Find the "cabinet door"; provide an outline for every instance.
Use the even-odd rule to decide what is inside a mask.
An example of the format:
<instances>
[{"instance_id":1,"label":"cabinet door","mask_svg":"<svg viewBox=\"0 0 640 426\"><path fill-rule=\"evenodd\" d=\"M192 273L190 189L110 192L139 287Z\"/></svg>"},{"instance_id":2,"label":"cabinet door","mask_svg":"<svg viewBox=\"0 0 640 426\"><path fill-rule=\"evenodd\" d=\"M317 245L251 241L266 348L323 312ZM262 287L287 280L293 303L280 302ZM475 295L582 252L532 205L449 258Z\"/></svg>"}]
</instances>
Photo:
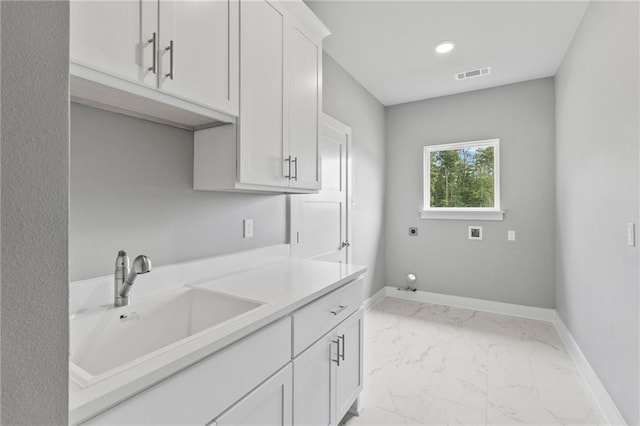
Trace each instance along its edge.
<instances>
[{"instance_id":1,"label":"cabinet door","mask_svg":"<svg viewBox=\"0 0 640 426\"><path fill-rule=\"evenodd\" d=\"M294 375L293 421L296 426L304 426L333 425L335 417L335 406L333 401L336 364L333 360L337 360L337 345L334 341L335 335L331 332L323 337L296 358L293 363Z\"/></svg>"},{"instance_id":2,"label":"cabinet door","mask_svg":"<svg viewBox=\"0 0 640 426\"><path fill-rule=\"evenodd\" d=\"M263 0L240 0L240 20L241 24L240 37L240 112L238 138L239 162L238 179L240 183L288 187L288 181L285 177L284 133L283 129L284 107L283 87L284 75L284 48L283 43L284 17L282 12L273 5Z\"/></svg>"},{"instance_id":3,"label":"cabinet door","mask_svg":"<svg viewBox=\"0 0 640 426\"><path fill-rule=\"evenodd\" d=\"M320 102L320 72L321 48L314 43L298 28L292 25L287 28L288 81L289 117L288 124L290 153L294 160L291 187L309 189L320 189L319 148L319 115L321 107Z\"/></svg>"},{"instance_id":4,"label":"cabinet door","mask_svg":"<svg viewBox=\"0 0 640 426\"><path fill-rule=\"evenodd\" d=\"M190 0L160 0L159 6L160 40L160 89L211 108L237 115L238 57L238 27L239 21L237 0L196 1Z\"/></svg>"},{"instance_id":5,"label":"cabinet door","mask_svg":"<svg viewBox=\"0 0 640 426\"><path fill-rule=\"evenodd\" d=\"M287 366L253 391L210 424L218 426L292 426L292 367L289 363Z\"/></svg>"},{"instance_id":6,"label":"cabinet door","mask_svg":"<svg viewBox=\"0 0 640 426\"><path fill-rule=\"evenodd\" d=\"M104 1L70 1L70 56L72 62L88 66L111 75L152 86L157 88L157 76L153 68L154 50L153 34L158 42L157 15L158 9L157 0L121 1Z\"/></svg>"},{"instance_id":7,"label":"cabinet door","mask_svg":"<svg viewBox=\"0 0 640 426\"><path fill-rule=\"evenodd\" d=\"M363 375L362 362L363 328L363 309L361 308L344 322L336 328L336 333L340 342L340 352L341 358L339 367L337 367L336 378L336 390L335 394L336 408L336 423L341 420L358 397L362 389L362 379Z\"/></svg>"}]
</instances>

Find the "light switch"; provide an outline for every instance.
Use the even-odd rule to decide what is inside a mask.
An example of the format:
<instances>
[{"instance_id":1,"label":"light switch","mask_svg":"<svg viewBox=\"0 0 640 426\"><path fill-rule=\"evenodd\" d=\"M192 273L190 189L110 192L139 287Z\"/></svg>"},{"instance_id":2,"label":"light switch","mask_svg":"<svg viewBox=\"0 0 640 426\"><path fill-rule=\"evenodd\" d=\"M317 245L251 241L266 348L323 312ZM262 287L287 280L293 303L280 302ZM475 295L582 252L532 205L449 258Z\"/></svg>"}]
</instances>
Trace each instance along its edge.
<instances>
[{"instance_id":1,"label":"light switch","mask_svg":"<svg viewBox=\"0 0 640 426\"><path fill-rule=\"evenodd\" d=\"M635 247L635 224L633 223L627 223L627 245L630 247Z\"/></svg>"},{"instance_id":2,"label":"light switch","mask_svg":"<svg viewBox=\"0 0 640 426\"><path fill-rule=\"evenodd\" d=\"M508 233L508 241L515 241L516 239L516 232L513 230L509 230Z\"/></svg>"}]
</instances>

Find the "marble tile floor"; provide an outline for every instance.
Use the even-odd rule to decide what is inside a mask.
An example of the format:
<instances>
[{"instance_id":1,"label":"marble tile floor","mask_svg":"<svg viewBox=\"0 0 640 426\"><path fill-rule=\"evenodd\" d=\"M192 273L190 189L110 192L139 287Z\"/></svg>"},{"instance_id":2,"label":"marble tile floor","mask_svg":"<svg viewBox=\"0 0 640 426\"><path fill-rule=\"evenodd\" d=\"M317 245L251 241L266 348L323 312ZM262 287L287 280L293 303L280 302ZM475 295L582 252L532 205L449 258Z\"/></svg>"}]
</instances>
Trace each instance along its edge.
<instances>
[{"instance_id":1,"label":"marble tile floor","mask_svg":"<svg viewBox=\"0 0 640 426\"><path fill-rule=\"evenodd\" d=\"M361 401L361 414L357 417L347 416L341 424L346 426L367 425L505 425L517 424L540 425L598 425L606 422L579 372L572 361L554 327L551 323L439 305L390 298L386 298L365 314L364 349L364 388Z\"/></svg>"}]
</instances>

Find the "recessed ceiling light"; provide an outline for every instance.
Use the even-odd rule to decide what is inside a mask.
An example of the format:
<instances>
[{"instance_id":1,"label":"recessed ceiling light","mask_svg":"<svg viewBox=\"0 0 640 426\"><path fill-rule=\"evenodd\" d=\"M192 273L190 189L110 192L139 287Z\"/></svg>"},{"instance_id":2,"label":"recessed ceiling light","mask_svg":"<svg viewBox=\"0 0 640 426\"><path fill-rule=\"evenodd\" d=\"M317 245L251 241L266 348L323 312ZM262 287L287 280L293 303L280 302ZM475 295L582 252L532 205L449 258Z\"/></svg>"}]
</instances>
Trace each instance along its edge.
<instances>
[{"instance_id":1,"label":"recessed ceiling light","mask_svg":"<svg viewBox=\"0 0 640 426\"><path fill-rule=\"evenodd\" d=\"M455 46L454 42L449 41L445 41L437 45L435 49L436 52L440 54L444 54L449 52L452 51Z\"/></svg>"}]
</instances>

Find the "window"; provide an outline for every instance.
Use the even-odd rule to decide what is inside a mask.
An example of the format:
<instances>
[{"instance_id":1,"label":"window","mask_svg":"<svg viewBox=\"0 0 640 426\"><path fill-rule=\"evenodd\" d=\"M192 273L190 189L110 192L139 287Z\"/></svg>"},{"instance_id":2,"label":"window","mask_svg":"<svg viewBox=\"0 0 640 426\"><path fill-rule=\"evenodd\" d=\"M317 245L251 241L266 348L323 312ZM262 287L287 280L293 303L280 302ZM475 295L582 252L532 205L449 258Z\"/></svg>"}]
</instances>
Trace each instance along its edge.
<instances>
[{"instance_id":1,"label":"window","mask_svg":"<svg viewBox=\"0 0 640 426\"><path fill-rule=\"evenodd\" d=\"M422 218L441 219L503 220L503 213L500 209L499 160L499 139L485 140L428 146L424 146L424 204L422 212Z\"/></svg>"}]
</instances>

